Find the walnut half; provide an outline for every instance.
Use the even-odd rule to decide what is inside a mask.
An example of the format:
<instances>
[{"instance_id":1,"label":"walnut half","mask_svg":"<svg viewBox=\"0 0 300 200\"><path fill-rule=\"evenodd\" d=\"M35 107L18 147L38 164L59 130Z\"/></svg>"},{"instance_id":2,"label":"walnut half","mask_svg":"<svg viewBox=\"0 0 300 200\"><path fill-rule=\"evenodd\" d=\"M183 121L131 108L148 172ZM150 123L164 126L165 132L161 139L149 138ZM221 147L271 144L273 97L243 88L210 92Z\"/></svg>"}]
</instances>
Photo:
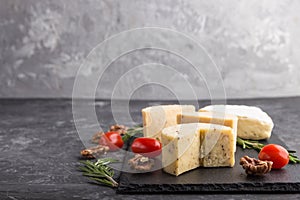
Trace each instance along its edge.
<instances>
[{"instance_id":1,"label":"walnut half","mask_svg":"<svg viewBox=\"0 0 300 200\"><path fill-rule=\"evenodd\" d=\"M116 125L111 125L110 127L110 131L113 131L118 132L122 135L126 133L128 128L129 127L127 127L123 125L115 124Z\"/></svg>"},{"instance_id":2,"label":"walnut half","mask_svg":"<svg viewBox=\"0 0 300 200\"><path fill-rule=\"evenodd\" d=\"M87 149L85 149L81 151L81 155L85 158L89 159L93 159L97 157L94 156L99 156L106 153L108 150L109 152L109 147L107 146L102 145L98 145Z\"/></svg>"},{"instance_id":3,"label":"walnut half","mask_svg":"<svg viewBox=\"0 0 300 200\"><path fill-rule=\"evenodd\" d=\"M267 173L271 171L273 163L272 161L264 161L249 157L250 156L245 156L240 159L240 164L245 170L246 174L251 175L262 175Z\"/></svg>"},{"instance_id":4,"label":"walnut half","mask_svg":"<svg viewBox=\"0 0 300 200\"><path fill-rule=\"evenodd\" d=\"M135 154L135 156L128 161L128 164L132 167L130 168L135 169L141 171L147 171L151 170L154 165L154 160L147 157L145 157L139 154Z\"/></svg>"},{"instance_id":5,"label":"walnut half","mask_svg":"<svg viewBox=\"0 0 300 200\"><path fill-rule=\"evenodd\" d=\"M98 144L99 142L99 141L104 134L104 132L102 131L95 133L92 138L91 141L93 143Z\"/></svg>"}]
</instances>

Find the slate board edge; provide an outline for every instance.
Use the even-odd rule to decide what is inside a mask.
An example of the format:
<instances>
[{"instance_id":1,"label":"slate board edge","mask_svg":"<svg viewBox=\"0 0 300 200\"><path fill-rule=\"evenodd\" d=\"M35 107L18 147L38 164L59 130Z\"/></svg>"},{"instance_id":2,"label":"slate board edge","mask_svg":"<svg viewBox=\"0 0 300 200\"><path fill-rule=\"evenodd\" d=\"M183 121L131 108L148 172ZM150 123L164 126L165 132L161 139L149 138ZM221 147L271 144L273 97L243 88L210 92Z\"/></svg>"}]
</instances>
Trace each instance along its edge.
<instances>
[{"instance_id":1,"label":"slate board edge","mask_svg":"<svg viewBox=\"0 0 300 200\"><path fill-rule=\"evenodd\" d=\"M155 184L125 184L121 183L116 191L119 194L144 194L148 193L148 194L152 193L171 194L178 193L182 194L183 193L201 193L205 194L212 193L236 193L236 194L248 192L255 193L300 193L300 183L289 183L283 182L285 183L278 183L274 184L270 183L247 183L225 184L199 184L195 185L189 184L180 185L164 184L159 185Z\"/></svg>"}]
</instances>

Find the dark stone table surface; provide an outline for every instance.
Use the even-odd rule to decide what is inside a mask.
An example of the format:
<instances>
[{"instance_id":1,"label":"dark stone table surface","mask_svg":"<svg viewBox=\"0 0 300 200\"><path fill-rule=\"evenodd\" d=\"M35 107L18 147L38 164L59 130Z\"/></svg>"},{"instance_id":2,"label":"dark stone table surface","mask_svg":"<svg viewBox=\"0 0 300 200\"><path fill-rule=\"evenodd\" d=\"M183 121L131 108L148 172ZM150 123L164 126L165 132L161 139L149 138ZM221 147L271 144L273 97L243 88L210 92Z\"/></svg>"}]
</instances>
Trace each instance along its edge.
<instances>
[{"instance_id":1,"label":"dark stone table surface","mask_svg":"<svg viewBox=\"0 0 300 200\"><path fill-rule=\"evenodd\" d=\"M300 194L187 194L165 195L161 194L133 195L117 195L114 189L88 183L88 179L82 176L78 170L79 162L79 152L84 146L75 128L72 111L72 101L64 99L2 99L0 102L0 199L99 199L103 200L114 199L171 199L175 200L180 199L270 199L300 199ZM290 148L300 152L300 139L299 130L300 126L299 122L300 118L300 97L292 97L288 98L254 99L227 100L227 104L242 104L258 106L267 112L272 118L275 124L274 131ZM100 125L104 127L114 123L114 119L112 114L110 101L95 101L81 100L77 102L83 109L86 106L94 106L97 114ZM141 118L140 109L149 105L176 103L167 101L162 102L158 101L129 101L129 109L132 119L137 123L141 123ZM89 119L83 119L86 123L86 127L91 127L98 128L93 124L89 124ZM203 106L211 103L210 101L200 101L198 105ZM123 123L128 125L132 125L131 121L124 118ZM121 109L117 112L121 115L126 111Z\"/></svg>"}]
</instances>

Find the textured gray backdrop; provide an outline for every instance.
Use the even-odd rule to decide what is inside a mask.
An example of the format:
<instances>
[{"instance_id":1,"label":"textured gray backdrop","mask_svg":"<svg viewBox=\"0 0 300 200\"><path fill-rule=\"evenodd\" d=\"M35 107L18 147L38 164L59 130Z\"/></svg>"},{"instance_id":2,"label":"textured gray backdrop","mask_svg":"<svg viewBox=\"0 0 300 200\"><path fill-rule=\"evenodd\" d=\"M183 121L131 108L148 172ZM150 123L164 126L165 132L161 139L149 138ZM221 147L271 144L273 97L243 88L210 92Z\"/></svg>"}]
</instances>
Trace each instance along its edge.
<instances>
[{"instance_id":1,"label":"textured gray backdrop","mask_svg":"<svg viewBox=\"0 0 300 200\"><path fill-rule=\"evenodd\" d=\"M192 37L202 44L218 66L221 74L227 97L233 98L248 97L263 97L300 95L300 1L283 0L279 1L268 0L242 1L233 0L219 1L158 0L154 1L142 0L55 0L0 0L0 97L71 97L74 80L78 69L90 51L99 43L113 35L126 30L141 27L163 27L179 31ZM158 77L165 78L174 86L182 91L180 95L187 98L192 97L189 90L185 89L178 76L184 77L192 86L198 98L209 98L209 92L204 81L214 82L213 77L200 77L193 71L193 67L174 54L151 49L144 49L123 56L110 65L101 78L96 94L98 98L110 98L116 81L129 70L138 65L155 62L167 65L177 70L178 74L166 74L158 70L150 71ZM147 99L171 99L177 96L166 87L155 84L149 84L138 89L132 94L132 98ZM129 73L129 77L120 84L120 92L116 93L116 98L125 98L129 90L140 79L151 82L147 69L152 69L147 67L135 73ZM93 78L93 70L87 69L79 77L87 82ZM176 40L171 40L166 36L162 36L157 40L170 44L176 44ZM136 38L129 38L123 41L127 44L139 42ZM222 83L211 84L214 90L222 87ZM182 48L182 53L191 49L187 43L186 48ZM89 85L82 85L82 90L89 90ZM208 70L204 66L201 70ZM195 57L200 56L195 52Z\"/></svg>"}]
</instances>

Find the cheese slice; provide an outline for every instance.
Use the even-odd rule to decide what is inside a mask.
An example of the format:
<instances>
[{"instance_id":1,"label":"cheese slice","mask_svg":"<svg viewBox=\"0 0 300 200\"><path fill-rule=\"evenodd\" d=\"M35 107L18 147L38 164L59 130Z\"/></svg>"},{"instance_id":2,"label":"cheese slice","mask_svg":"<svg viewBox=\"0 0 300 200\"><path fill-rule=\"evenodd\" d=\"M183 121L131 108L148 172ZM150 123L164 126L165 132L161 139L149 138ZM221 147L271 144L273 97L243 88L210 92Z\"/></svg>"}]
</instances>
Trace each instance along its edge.
<instances>
[{"instance_id":1,"label":"cheese slice","mask_svg":"<svg viewBox=\"0 0 300 200\"><path fill-rule=\"evenodd\" d=\"M227 126L233 129L234 137L236 143L237 132L237 128L238 120L237 116L233 115L219 113L207 112L183 112L185 113L178 114L177 117L177 122L178 124L191 123L195 123L199 122L202 123L206 123L217 124ZM236 144L234 147L234 151L236 151Z\"/></svg>"},{"instance_id":2,"label":"cheese slice","mask_svg":"<svg viewBox=\"0 0 300 200\"><path fill-rule=\"evenodd\" d=\"M162 158L163 170L168 173L177 176L185 172L201 166L206 167L233 167L235 162L234 152L235 140L232 128L226 126L204 123L190 123L188 124L180 124L163 129L161 137L162 137Z\"/></svg>"},{"instance_id":3,"label":"cheese slice","mask_svg":"<svg viewBox=\"0 0 300 200\"><path fill-rule=\"evenodd\" d=\"M143 131L144 137L150 137L155 138L159 140L161 139L161 132L163 128L178 124L177 123L177 114L179 114L183 112L194 112L196 108L192 105L161 105L159 106L155 106L149 107L142 109L143 125Z\"/></svg>"},{"instance_id":4,"label":"cheese slice","mask_svg":"<svg viewBox=\"0 0 300 200\"><path fill-rule=\"evenodd\" d=\"M211 105L200 109L199 111L201 112L206 111L215 112L236 115L238 118L237 136L242 138L245 139L249 139L258 140L270 138L272 130L274 126L272 119L268 116L269 115L260 109L261 108L256 107L240 105Z\"/></svg>"}]
</instances>

